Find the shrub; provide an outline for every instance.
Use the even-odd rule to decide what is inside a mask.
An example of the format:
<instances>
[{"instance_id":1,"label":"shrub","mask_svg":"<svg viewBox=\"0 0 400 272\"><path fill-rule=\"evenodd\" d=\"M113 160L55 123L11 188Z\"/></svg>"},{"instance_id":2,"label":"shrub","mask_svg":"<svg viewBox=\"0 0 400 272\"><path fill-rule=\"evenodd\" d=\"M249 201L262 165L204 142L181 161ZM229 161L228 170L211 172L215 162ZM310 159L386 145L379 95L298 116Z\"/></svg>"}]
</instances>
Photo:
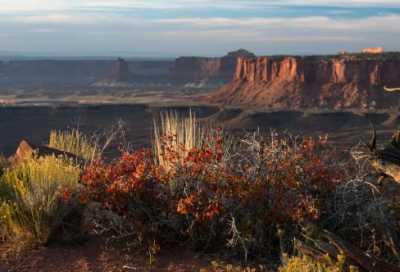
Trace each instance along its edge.
<instances>
[{"instance_id":1,"label":"shrub","mask_svg":"<svg viewBox=\"0 0 400 272\"><path fill-rule=\"evenodd\" d=\"M0 156L0 179L4 173L5 170L8 163L5 157L1 155Z\"/></svg>"},{"instance_id":2,"label":"shrub","mask_svg":"<svg viewBox=\"0 0 400 272\"><path fill-rule=\"evenodd\" d=\"M344 271L344 256L338 256L339 261L337 262L332 261L327 255L326 258L326 262L322 263L315 260L306 256L295 256L289 257L286 255L284 255L284 265L278 269L279 272L316 272L314 271L323 272L339 272ZM354 267L350 267L350 271L354 272L359 271Z\"/></svg>"},{"instance_id":3,"label":"shrub","mask_svg":"<svg viewBox=\"0 0 400 272\"><path fill-rule=\"evenodd\" d=\"M49 142L47 146L70 153L74 154L87 160L93 159L100 151L97 141L95 140L93 144L88 137L77 129L73 129L69 131L50 131L50 138Z\"/></svg>"},{"instance_id":4,"label":"shrub","mask_svg":"<svg viewBox=\"0 0 400 272\"><path fill-rule=\"evenodd\" d=\"M171 150L167 156L174 164L174 170L170 173L170 182L173 195L178 196L177 211L184 215L188 225L186 233L190 238L202 243L207 247L227 243L231 246L253 256L270 251L278 252L279 248L274 248L277 242L276 230L278 226L288 231L287 243L295 233L301 231L299 227L318 223L327 216L330 203L327 196L335 190L340 173L327 168L330 158L315 150L319 142L309 137L297 142L289 133L278 140L276 134L266 141L257 140L257 134L241 138L241 144L231 154L230 161L221 160L229 150L224 149L223 138L217 133L210 140L206 140L203 148L190 150L183 163L179 163L179 157ZM325 142L326 138L320 138L321 143Z\"/></svg>"},{"instance_id":5,"label":"shrub","mask_svg":"<svg viewBox=\"0 0 400 272\"><path fill-rule=\"evenodd\" d=\"M27 160L26 162L6 170L0 182L0 207L1 213L0 228L7 231L8 235L15 237L21 241L28 241L38 244L43 244L47 243L54 230L58 228L63 219L73 207L71 203L63 201L60 197L60 192L63 186L67 186L71 188L77 188L77 181L79 177L80 170L70 162L61 157L50 156L38 158L34 157Z\"/></svg>"},{"instance_id":6,"label":"shrub","mask_svg":"<svg viewBox=\"0 0 400 272\"><path fill-rule=\"evenodd\" d=\"M324 137L318 141L308 137L298 141L288 134L278 140L275 134L265 142L257 140L255 135L241 139L242 144L233 149L227 149L221 131L215 130L204 138L201 146L186 150L185 145L176 145L177 140L175 135L166 135L161 137L160 142L165 153L160 155L170 167L155 164L151 150L142 150L131 153L123 153L121 157L109 163L99 160L93 161L85 170L81 177L81 182L85 187L85 197L101 202L111 211L120 216L118 220L109 221L106 229L111 229L117 232L117 237L134 236L152 245L168 243L168 241L189 242L198 247L207 249L227 245L249 256L264 255L273 252L277 254L280 250L276 230L279 226L288 232L287 242L306 225L310 223L317 224L325 217L330 204L327 195L334 191L341 172L332 171L327 167L329 158L315 150L319 142L326 142ZM109 226L118 221L120 225Z\"/></svg>"}]
</instances>

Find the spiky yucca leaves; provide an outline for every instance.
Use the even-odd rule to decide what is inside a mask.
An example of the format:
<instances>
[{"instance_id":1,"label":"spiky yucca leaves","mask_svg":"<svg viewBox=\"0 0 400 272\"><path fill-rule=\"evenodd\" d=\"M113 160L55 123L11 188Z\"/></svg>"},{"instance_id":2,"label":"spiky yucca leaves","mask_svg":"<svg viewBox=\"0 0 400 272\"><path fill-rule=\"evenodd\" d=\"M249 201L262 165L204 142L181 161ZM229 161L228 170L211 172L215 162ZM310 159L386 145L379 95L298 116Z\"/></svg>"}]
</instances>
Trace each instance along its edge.
<instances>
[{"instance_id":1,"label":"spiky yucca leaves","mask_svg":"<svg viewBox=\"0 0 400 272\"><path fill-rule=\"evenodd\" d=\"M34 157L30 158L24 163L11 168L6 169L4 174L0 182L0 228L5 232L12 237L16 237L18 240L35 244L43 244L47 243L54 230L58 228L63 219L71 210L73 206L69 203L64 201L60 198L60 191L64 185L73 188L77 188L80 170L78 166L74 166L73 163L61 157L48 156L38 158Z\"/></svg>"}]
</instances>

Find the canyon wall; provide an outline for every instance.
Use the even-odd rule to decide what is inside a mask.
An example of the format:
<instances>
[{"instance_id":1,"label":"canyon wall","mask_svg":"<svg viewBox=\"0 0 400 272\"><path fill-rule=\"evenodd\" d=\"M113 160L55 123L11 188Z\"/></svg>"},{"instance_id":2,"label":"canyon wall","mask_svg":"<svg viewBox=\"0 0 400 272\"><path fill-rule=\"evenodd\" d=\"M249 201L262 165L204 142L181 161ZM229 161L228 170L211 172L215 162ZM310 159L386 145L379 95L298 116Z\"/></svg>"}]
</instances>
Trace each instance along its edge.
<instances>
[{"instance_id":1,"label":"canyon wall","mask_svg":"<svg viewBox=\"0 0 400 272\"><path fill-rule=\"evenodd\" d=\"M202 88L215 90L225 85L231 80L235 73L237 59L240 57L254 57L254 54L242 49L236 51L230 52L225 56L220 58L182 57L175 60L130 60L123 63L123 69L115 68L116 62L112 60L14 60L7 63L0 61L0 86L15 86L22 85L26 86L34 84L78 84L84 86L111 87L125 87L190 88ZM121 65L119 60L116 65Z\"/></svg>"},{"instance_id":2,"label":"canyon wall","mask_svg":"<svg viewBox=\"0 0 400 272\"><path fill-rule=\"evenodd\" d=\"M116 63L114 60L14 60L7 63L0 61L0 83L7 83L5 82L16 83L44 82L67 83L79 83L86 84L100 79L108 75L114 70ZM145 61L137 60L126 61L128 66L133 73L141 75L150 75L154 76L167 74L174 62L173 60L147 60Z\"/></svg>"},{"instance_id":3,"label":"canyon wall","mask_svg":"<svg viewBox=\"0 0 400 272\"><path fill-rule=\"evenodd\" d=\"M198 78L211 77L231 77L231 79L235 72L238 58L243 57L255 57L254 54L243 49L236 50L238 51L229 52L226 56L218 58L211 58L189 57L181 57L176 59L174 67L171 70L169 74L184 77Z\"/></svg>"},{"instance_id":4,"label":"canyon wall","mask_svg":"<svg viewBox=\"0 0 400 272\"><path fill-rule=\"evenodd\" d=\"M399 106L400 92L386 92L383 87L400 87L400 59L352 59L305 57L258 57L256 58L239 58L235 75L233 81L206 99L206 101L228 104L250 105L283 108L351 108L374 109L393 107Z\"/></svg>"}]
</instances>

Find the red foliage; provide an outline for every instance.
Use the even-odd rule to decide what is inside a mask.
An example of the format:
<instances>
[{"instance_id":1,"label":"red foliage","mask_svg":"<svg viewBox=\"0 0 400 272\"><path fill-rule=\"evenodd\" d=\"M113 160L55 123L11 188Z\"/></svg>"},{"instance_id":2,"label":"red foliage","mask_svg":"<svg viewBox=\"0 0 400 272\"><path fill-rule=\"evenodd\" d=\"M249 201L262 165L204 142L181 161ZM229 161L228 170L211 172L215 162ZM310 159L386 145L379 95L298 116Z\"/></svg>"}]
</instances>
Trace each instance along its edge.
<instances>
[{"instance_id":1,"label":"red foliage","mask_svg":"<svg viewBox=\"0 0 400 272\"><path fill-rule=\"evenodd\" d=\"M254 237L255 224L262 230L272 225L279 225L284 228L293 228L295 224L317 223L324 215L329 207L325 196L334 190L341 173L330 171L326 164L327 156L314 151L318 144L326 142L326 138L320 137L319 141L309 138L297 144L288 144L288 139L269 141L259 152L261 164L253 166L239 164L233 157L226 159L227 152L221 132L217 131L214 136L208 134L203 146L186 151L187 156L181 159L182 152L173 149L175 137L166 134L163 141L165 151L164 160L174 167L167 171L164 167L155 165L152 154L148 149L130 153L123 153L120 158L107 164L101 159L92 162L82 174L80 182L85 188L80 194L80 199L84 200L89 199L102 202L105 206L121 215L125 222L135 230L141 238L151 241L168 237L175 239L181 234L193 240L211 240L223 243L233 235L227 232L230 228L230 218L236 218L237 228L245 235ZM70 197L69 191L64 191L63 199Z\"/></svg>"}]
</instances>

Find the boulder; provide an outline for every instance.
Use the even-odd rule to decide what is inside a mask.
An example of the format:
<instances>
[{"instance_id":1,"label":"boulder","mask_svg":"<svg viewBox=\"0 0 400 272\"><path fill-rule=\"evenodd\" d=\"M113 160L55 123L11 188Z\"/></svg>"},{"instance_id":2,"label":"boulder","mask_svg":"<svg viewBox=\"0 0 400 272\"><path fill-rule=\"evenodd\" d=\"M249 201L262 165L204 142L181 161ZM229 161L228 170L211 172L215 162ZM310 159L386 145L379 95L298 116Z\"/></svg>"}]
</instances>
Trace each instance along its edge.
<instances>
[{"instance_id":1,"label":"boulder","mask_svg":"<svg viewBox=\"0 0 400 272\"><path fill-rule=\"evenodd\" d=\"M46 146L42 145L38 147L28 143L27 141L23 140L17 149L15 154L9 157L8 160L11 166L19 163L25 160L30 157L34 154L39 157L51 156L52 155L59 156L63 156L73 160L77 163L83 165L84 159L81 158L72 153L66 152Z\"/></svg>"},{"instance_id":2,"label":"boulder","mask_svg":"<svg viewBox=\"0 0 400 272\"><path fill-rule=\"evenodd\" d=\"M19 159L26 159L31 156L34 152L35 148L24 140L22 140L18 148L17 149L16 154Z\"/></svg>"}]
</instances>

